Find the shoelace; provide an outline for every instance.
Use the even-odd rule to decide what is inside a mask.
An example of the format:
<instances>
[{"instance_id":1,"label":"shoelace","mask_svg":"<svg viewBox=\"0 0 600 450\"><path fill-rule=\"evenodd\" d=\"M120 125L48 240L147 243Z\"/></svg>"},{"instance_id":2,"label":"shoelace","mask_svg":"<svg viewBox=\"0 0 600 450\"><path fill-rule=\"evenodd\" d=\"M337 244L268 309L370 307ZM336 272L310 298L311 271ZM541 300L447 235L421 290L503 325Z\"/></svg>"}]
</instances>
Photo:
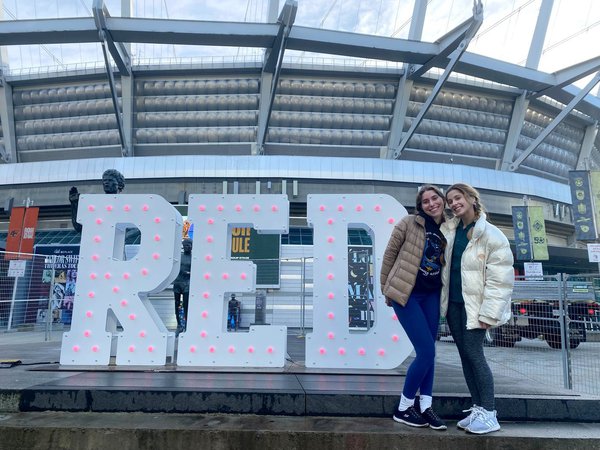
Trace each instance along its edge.
<instances>
[{"instance_id":1,"label":"shoelace","mask_svg":"<svg viewBox=\"0 0 600 450\"><path fill-rule=\"evenodd\" d=\"M441 419L433 409L429 408L428 411L429 411L428 414L433 418L436 420L441 421Z\"/></svg>"},{"instance_id":2,"label":"shoelace","mask_svg":"<svg viewBox=\"0 0 600 450\"><path fill-rule=\"evenodd\" d=\"M469 413L469 426L478 416L483 414L482 408L481 408L477 406L473 406L467 410L463 410L464 413Z\"/></svg>"}]
</instances>

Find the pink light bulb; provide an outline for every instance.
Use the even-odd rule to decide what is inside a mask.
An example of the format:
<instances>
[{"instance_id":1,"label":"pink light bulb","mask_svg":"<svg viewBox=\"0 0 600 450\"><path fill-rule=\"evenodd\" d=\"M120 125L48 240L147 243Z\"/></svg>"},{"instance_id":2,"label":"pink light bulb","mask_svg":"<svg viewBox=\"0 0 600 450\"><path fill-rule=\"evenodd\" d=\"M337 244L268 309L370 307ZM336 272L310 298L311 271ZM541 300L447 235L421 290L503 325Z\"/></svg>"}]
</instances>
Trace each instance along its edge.
<instances>
[{"instance_id":1,"label":"pink light bulb","mask_svg":"<svg viewBox=\"0 0 600 450\"><path fill-rule=\"evenodd\" d=\"M101 225L103 223L103 219L101 218L97 218L96 220L96 224Z\"/></svg>"},{"instance_id":2,"label":"pink light bulb","mask_svg":"<svg viewBox=\"0 0 600 450\"><path fill-rule=\"evenodd\" d=\"M210 273L205 273L203 277L205 278L203 279L209 280L211 277Z\"/></svg>"},{"instance_id":3,"label":"pink light bulb","mask_svg":"<svg viewBox=\"0 0 600 450\"><path fill-rule=\"evenodd\" d=\"M117 286L114 286L112 289L113 293L118 293L120 290L121 289Z\"/></svg>"},{"instance_id":4,"label":"pink light bulb","mask_svg":"<svg viewBox=\"0 0 600 450\"><path fill-rule=\"evenodd\" d=\"M210 218L207 220L208 225L209 224L210 225L214 224L214 219Z\"/></svg>"},{"instance_id":5,"label":"pink light bulb","mask_svg":"<svg viewBox=\"0 0 600 450\"><path fill-rule=\"evenodd\" d=\"M338 205L337 210L341 212L344 210L344 209L343 205Z\"/></svg>"},{"instance_id":6,"label":"pink light bulb","mask_svg":"<svg viewBox=\"0 0 600 450\"><path fill-rule=\"evenodd\" d=\"M141 330L139 333L139 337L144 338L145 338L147 334L145 330Z\"/></svg>"},{"instance_id":7,"label":"pink light bulb","mask_svg":"<svg viewBox=\"0 0 600 450\"><path fill-rule=\"evenodd\" d=\"M212 261L213 258L211 254L207 254L205 257L205 260L208 261Z\"/></svg>"},{"instance_id":8,"label":"pink light bulb","mask_svg":"<svg viewBox=\"0 0 600 450\"><path fill-rule=\"evenodd\" d=\"M339 355L343 355L342 356L346 354L346 352L345 348L341 347L338 350Z\"/></svg>"},{"instance_id":9,"label":"pink light bulb","mask_svg":"<svg viewBox=\"0 0 600 450\"><path fill-rule=\"evenodd\" d=\"M331 225L335 222L334 221L332 218L329 218L327 221L328 224Z\"/></svg>"},{"instance_id":10,"label":"pink light bulb","mask_svg":"<svg viewBox=\"0 0 600 450\"><path fill-rule=\"evenodd\" d=\"M246 273L242 273L241 272L240 277L242 280L246 280L247 279L247 275Z\"/></svg>"},{"instance_id":11,"label":"pink light bulb","mask_svg":"<svg viewBox=\"0 0 600 450\"><path fill-rule=\"evenodd\" d=\"M128 347L128 351L130 352L134 352L135 350L135 346L131 345Z\"/></svg>"},{"instance_id":12,"label":"pink light bulb","mask_svg":"<svg viewBox=\"0 0 600 450\"><path fill-rule=\"evenodd\" d=\"M364 356L366 354L366 350L362 347L358 349L358 354L362 356Z\"/></svg>"},{"instance_id":13,"label":"pink light bulb","mask_svg":"<svg viewBox=\"0 0 600 450\"><path fill-rule=\"evenodd\" d=\"M319 208L320 211L325 211L326 209L325 205L320 205Z\"/></svg>"},{"instance_id":14,"label":"pink light bulb","mask_svg":"<svg viewBox=\"0 0 600 450\"><path fill-rule=\"evenodd\" d=\"M198 210L202 212L206 211L206 205L199 205Z\"/></svg>"},{"instance_id":15,"label":"pink light bulb","mask_svg":"<svg viewBox=\"0 0 600 450\"><path fill-rule=\"evenodd\" d=\"M224 206L222 205L218 205L217 208L218 211L221 212L224 210Z\"/></svg>"},{"instance_id":16,"label":"pink light bulb","mask_svg":"<svg viewBox=\"0 0 600 450\"><path fill-rule=\"evenodd\" d=\"M334 299L335 296L334 293L330 292L328 295L328 299L330 299L330 300Z\"/></svg>"},{"instance_id":17,"label":"pink light bulb","mask_svg":"<svg viewBox=\"0 0 600 450\"><path fill-rule=\"evenodd\" d=\"M235 205L235 211L237 212L241 212L242 210L242 209L241 205Z\"/></svg>"},{"instance_id":18,"label":"pink light bulb","mask_svg":"<svg viewBox=\"0 0 600 450\"><path fill-rule=\"evenodd\" d=\"M334 319L335 316L333 312L329 312L327 315L328 319Z\"/></svg>"},{"instance_id":19,"label":"pink light bulb","mask_svg":"<svg viewBox=\"0 0 600 450\"><path fill-rule=\"evenodd\" d=\"M94 236L93 240L95 241L93 242L100 243L102 240L101 236L97 235L95 236Z\"/></svg>"},{"instance_id":20,"label":"pink light bulb","mask_svg":"<svg viewBox=\"0 0 600 450\"><path fill-rule=\"evenodd\" d=\"M130 313L132 314L129 314L128 318L133 321L134 320L136 319L136 315L134 313Z\"/></svg>"},{"instance_id":21,"label":"pink light bulb","mask_svg":"<svg viewBox=\"0 0 600 450\"><path fill-rule=\"evenodd\" d=\"M203 298L208 299L210 297L210 293L208 292L204 292L203 294Z\"/></svg>"},{"instance_id":22,"label":"pink light bulb","mask_svg":"<svg viewBox=\"0 0 600 450\"><path fill-rule=\"evenodd\" d=\"M249 354L250 352L251 354L254 353L255 350L253 346L249 346L247 350Z\"/></svg>"},{"instance_id":23,"label":"pink light bulb","mask_svg":"<svg viewBox=\"0 0 600 450\"><path fill-rule=\"evenodd\" d=\"M327 256L327 260L331 262L334 261L335 257L334 259L334 255L331 255L331 254Z\"/></svg>"},{"instance_id":24,"label":"pink light bulb","mask_svg":"<svg viewBox=\"0 0 600 450\"><path fill-rule=\"evenodd\" d=\"M148 352L152 353L155 349L154 346L150 345L149 345L147 349L148 351Z\"/></svg>"},{"instance_id":25,"label":"pink light bulb","mask_svg":"<svg viewBox=\"0 0 600 450\"><path fill-rule=\"evenodd\" d=\"M191 345L189 349L190 353L195 353L196 351L196 346Z\"/></svg>"},{"instance_id":26,"label":"pink light bulb","mask_svg":"<svg viewBox=\"0 0 600 450\"><path fill-rule=\"evenodd\" d=\"M393 335L392 337L392 341L394 342L398 342L399 340L399 336L397 335Z\"/></svg>"},{"instance_id":27,"label":"pink light bulb","mask_svg":"<svg viewBox=\"0 0 600 450\"><path fill-rule=\"evenodd\" d=\"M91 335L91 331L89 330L85 330L83 334L86 337L90 337Z\"/></svg>"},{"instance_id":28,"label":"pink light bulb","mask_svg":"<svg viewBox=\"0 0 600 450\"><path fill-rule=\"evenodd\" d=\"M111 212L113 210L113 206L111 205L107 205L106 208L107 211Z\"/></svg>"},{"instance_id":29,"label":"pink light bulb","mask_svg":"<svg viewBox=\"0 0 600 450\"><path fill-rule=\"evenodd\" d=\"M208 313L206 310L201 313L202 318L206 318L205 319L208 317Z\"/></svg>"},{"instance_id":30,"label":"pink light bulb","mask_svg":"<svg viewBox=\"0 0 600 450\"><path fill-rule=\"evenodd\" d=\"M393 314L392 316L392 320L394 321L398 321L398 318L396 314Z\"/></svg>"},{"instance_id":31,"label":"pink light bulb","mask_svg":"<svg viewBox=\"0 0 600 450\"><path fill-rule=\"evenodd\" d=\"M209 352L211 353L215 353L216 350L214 346L210 346L209 348Z\"/></svg>"},{"instance_id":32,"label":"pink light bulb","mask_svg":"<svg viewBox=\"0 0 600 450\"><path fill-rule=\"evenodd\" d=\"M278 207L277 205L272 205L271 209L273 213L274 212L277 212L279 208Z\"/></svg>"},{"instance_id":33,"label":"pink light bulb","mask_svg":"<svg viewBox=\"0 0 600 450\"><path fill-rule=\"evenodd\" d=\"M327 238L327 242L329 243L333 243L335 240L336 239L332 236L330 236Z\"/></svg>"},{"instance_id":34,"label":"pink light bulb","mask_svg":"<svg viewBox=\"0 0 600 450\"><path fill-rule=\"evenodd\" d=\"M385 356L385 352L386 353L384 349L379 349L377 353L378 353L379 356Z\"/></svg>"},{"instance_id":35,"label":"pink light bulb","mask_svg":"<svg viewBox=\"0 0 600 450\"><path fill-rule=\"evenodd\" d=\"M93 345L91 349L93 353L94 352L98 352L99 350L99 346L97 345Z\"/></svg>"},{"instance_id":36,"label":"pink light bulb","mask_svg":"<svg viewBox=\"0 0 600 450\"><path fill-rule=\"evenodd\" d=\"M73 351L75 352L79 352L80 348L80 346L78 345L74 345L72 348Z\"/></svg>"},{"instance_id":37,"label":"pink light bulb","mask_svg":"<svg viewBox=\"0 0 600 450\"><path fill-rule=\"evenodd\" d=\"M97 278L97 274L95 273L91 273L89 277L91 278L89 279L95 280Z\"/></svg>"},{"instance_id":38,"label":"pink light bulb","mask_svg":"<svg viewBox=\"0 0 600 450\"><path fill-rule=\"evenodd\" d=\"M379 205L375 205L374 209L376 212L380 212L381 210L381 206Z\"/></svg>"},{"instance_id":39,"label":"pink light bulb","mask_svg":"<svg viewBox=\"0 0 600 450\"><path fill-rule=\"evenodd\" d=\"M155 253L152 254L152 257L154 260L158 260L160 258L160 254L155 252Z\"/></svg>"},{"instance_id":40,"label":"pink light bulb","mask_svg":"<svg viewBox=\"0 0 600 450\"><path fill-rule=\"evenodd\" d=\"M334 339L335 336L333 332L328 332L327 336L330 340Z\"/></svg>"},{"instance_id":41,"label":"pink light bulb","mask_svg":"<svg viewBox=\"0 0 600 450\"><path fill-rule=\"evenodd\" d=\"M125 205L124 205L123 209L125 212L129 212L131 210L131 206L127 204Z\"/></svg>"},{"instance_id":42,"label":"pink light bulb","mask_svg":"<svg viewBox=\"0 0 600 450\"><path fill-rule=\"evenodd\" d=\"M161 239L160 235L156 234L154 237L154 241L159 242Z\"/></svg>"},{"instance_id":43,"label":"pink light bulb","mask_svg":"<svg viewBox=\"0 0 600 450\"><path fill-rule=\"evenodd\" d=\"M389 224L393 224L395 221L395 219L393 218L389 218L388 221Z\"/></svg>"},{"instance_id":44,"label":"pink light bulb","mask_svg":"<svg viewBox=\"0 0 600 450\"><path fill-rule=\"evenodd\" d=\"M271 354L274 353L274 348L272 346L268 346L270 347L267 347L267 353Z\"/></svg>"},{"instance_id":45,"label":"pink light bulb","mask_svg":"<svg viewBox=\"0 0 600 450\"><path fill-rule=\"evenodd\" d=\"M93 205L89 205L88 207L88 211L92 212L95 211L95 206Z\"/></svg>"},{"instance_id":46,"label":"pink light bulb","mask_svg":"<svg viewBox=\"0 0 600 450\"><path fill-rule=\"evenodd\" d=\"M111 278L111 274L108 272L107 271L104 275L104 278L108 280Z\"/></svg>"},{"instance_id":47,"label":"pink light bulb","mask_svg":"<svg viewBox=\"0 0 600 450\"><path fill-rule=\"evenodd\" d=\"M149 272L148 269L144 268L142 268L141 273L143 276L147 276Z\"/></svg>"},{"instance_id":48,"label":"pink light bulb","mask_svg":"<svg viewBox=\"0 0 600 450\"><path fill-rule=\"evenodd\" d=\"M334 275L335 274L330 273L327 275L327 279L329 280L333 280L335 278Z\"/></svg>"},{"instance_id":49,"label":"pink light bulb","mask_svg":"<svg viewBox=\"0 0 600 450\"><path fill-rule=\"evenodd\" d=\"M230 353L234 353L235 351L235 347L233 346L229 346L228 348L228 352Z\"/></svg>"},{"instance_id":50,"label":"pink light bulb","mask_svg":"<svg viewBox=\"0 0 600 450\"><path fill-rule=\"evenodd\" d=\"M130 278L130 274L127 272L126 271L123 275L123 279L128 280Z\"/></svg>"},{"instance_id":51,"label":"pink light bulb","mask_svg":"<svg viewBox=\"0 0 600 450\"><path fill-rule=\"evenodd\" d=\"M146 212L150 209L149 205L145 204L142 207L142 211Z\"/></svg>"},{"instance_id":52,"label":"pink light bulb","mask_svg":"<svg viewBox=\"0 0 600 450\"><path fill-rule=\"evenodd\" d=\"M92 260L94 261L98 261L99 259L99 255L95 254L94 253L91 257Z\"/></svg>"},{"instance_id":53,"label":"pink light bulb","mask_svg":"<svg viewBox=\"0 0 600 450\"><path fill-rule=\"evenodd\" d=\"M94 298L95 296L95 292L91 291L89 292L88 293L88 297L90 298Z\"/></svg>"},{"instance_id":54,"label":"pink light bulb","mask_svg":"<svg viewBox=\"0 0 600 450\"><path fill-rule=\"evenodd\" d=\"M229 279L229 274L227 273L223 273L222 275L222 279L226 280Z\"/></svg>"},{"instance_id":55,"label":"pink light bulb","mask_svg":"<svg viewBox=\"0 0 600 450\"><path fill-rule=\"evenodd\" d=\"M91 318L93 316L93 312L88 310L87 312L86 310L86 317Z\"/></svg>"},{"instance_id":56,"label":"pink light bulb","mask_svg":"<svg viewBox=\"0 0 600 450\"><path fill-rule=\"evenodd\" d=\"M359 204L358 204L355 209L357 212L361 212L363 210L363 206Z\"/></svg>"},{"instance_id":57,"label":"pink light bulb","mask_svg":"<svg viewBox=\"0 0 600 450\"><path fill-rule=\"evenodd\" d=\"M322 347L319 349L319 353L322 355L325 355L326 353L326 349Z\"/></svg>"},{"instance_id":58,"label":"pink light bulb","mask_svg":"<svg viewBox=\"0 0 600 450\"><path fill-rule=\"evenodd\" d=\"M206 338L207 334L207 332L203 330L203 331L200 332L200 336L203 338Z\"/></svg>"},{"instance_id":59,"label":"pink light bulb","mask_svg":"<svg viewBox=\"0 0 600 450\"><path fill-rule=\"evenodd\" d=\"M155 223L158 224L161 222L161 218L159 217L155 217L154 220Z\"/></svg>"},{"instance_id":60,"label":"pink light bulb","mask_svg":"<svg viewBox=\"0 0 600 450\"><path fill-rule=\"evenodd\" d=\"M209 235L206 238L206 242L211 243L215 240L214 239L213 236Z\"/></svg>"},{"instance_id":61,"label":"pink light bulb","mask_svg":"<svg viewBox=\"0 0 600 450\"><path fill-rule=\"evenodd\" d=\"M259 212L260 210L261 209L259 205L255 204L253 207L254 212Z\"/></svg>"}]
</instances>

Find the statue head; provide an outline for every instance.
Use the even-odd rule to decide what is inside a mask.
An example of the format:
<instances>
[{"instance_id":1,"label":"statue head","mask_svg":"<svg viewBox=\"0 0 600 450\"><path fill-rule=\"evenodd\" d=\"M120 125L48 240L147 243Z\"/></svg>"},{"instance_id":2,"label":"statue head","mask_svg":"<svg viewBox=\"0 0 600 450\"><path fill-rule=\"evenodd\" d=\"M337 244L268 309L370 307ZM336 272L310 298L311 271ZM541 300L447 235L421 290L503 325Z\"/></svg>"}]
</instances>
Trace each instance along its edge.
<instances>
[{"instance_id":1,"label":"statue head","mask_svg":"<svg viewBox=\"0 0 600 450\"><path fill-rule=\"evenodd\" d=\"M183 238L182 244L184 253L188 254L191 253L192 247L192 240L188 238L184 239Z\"/></svg>"},{"instance_id":2,"label":"statue head","mask_svg":"<svg viewBox=\"0 0 600 450\"><path fill-rule=\"evenodd\" d=\"M120 193L124 189L125 185L125 181L123 176L118 170L114 169L108 169L103 173L102 177L103 189L106 194L115 194Z\"/></svg>"}]
</instances>

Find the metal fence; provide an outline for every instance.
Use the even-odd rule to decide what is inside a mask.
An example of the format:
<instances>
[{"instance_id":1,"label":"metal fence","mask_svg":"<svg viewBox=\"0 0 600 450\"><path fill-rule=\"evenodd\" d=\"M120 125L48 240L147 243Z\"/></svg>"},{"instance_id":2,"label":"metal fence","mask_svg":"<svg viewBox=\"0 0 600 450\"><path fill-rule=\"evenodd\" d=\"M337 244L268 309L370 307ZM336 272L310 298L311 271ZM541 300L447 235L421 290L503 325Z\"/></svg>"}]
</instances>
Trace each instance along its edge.
<instances>
[{"instance_id":1,"label":"metal fence","mask_svg":"<svg viewBox=\"0 0 600 450\"><path fill-rule=\"evenodd\" d=\"M488 333L486 355L494 373L503 376L529 380L533 382L600 396L600 274L567 275L558 274L537 279L517 278L512 303L513 317L509 323ZM54 331L69 329L76 277L76 262L73 258L67 263L55 255L47 256L32 255L25 263L10 262L0 252L0 342L4 333L22 331L42 332L49 341ZM313 295L313 257L300 256L293 258L280 258L278 267L267 265L279 271L279 288L259 288L256 293L234 293L240 302L240 314L235 331L246 331L251 324L286 325L292 333L302 336L312 328ZM348 314L348 328L355 332L367 332L374 320L370 291L378 289L376 277L369 273L369 290L357 292L349 285ZM168 328L175 331L176 325L172 288L150 296L153 306ZM438 361L447 364L460 365L459 357L442 321L438 351ZM224 312L229 298L232 293L227 293L224 299Z\"/></svg>"}]
</instances>

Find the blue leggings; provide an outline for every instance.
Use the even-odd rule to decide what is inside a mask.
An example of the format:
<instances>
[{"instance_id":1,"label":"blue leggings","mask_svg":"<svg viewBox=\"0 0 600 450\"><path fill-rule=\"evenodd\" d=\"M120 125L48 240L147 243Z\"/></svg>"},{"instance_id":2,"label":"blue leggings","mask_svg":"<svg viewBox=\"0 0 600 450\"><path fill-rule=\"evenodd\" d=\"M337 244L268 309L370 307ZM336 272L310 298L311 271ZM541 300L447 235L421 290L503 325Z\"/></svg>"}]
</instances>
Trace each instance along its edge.
<instances>
[{"instance_id":1,"label":"blue leggings","mask_svg":"<svg viewBox=\"0 0 600 450\"><path fill-rule=\"evenodd\" d=\"M418 390L421 395L432 395L434 378L435 344L439 325L440 309L440 290L427 292L412 293L404 307L394 301L392 305L396 314L415 350L416 356L408 369L402 395L409 399L414 399Z\"/></svg>"}]
</instances>

